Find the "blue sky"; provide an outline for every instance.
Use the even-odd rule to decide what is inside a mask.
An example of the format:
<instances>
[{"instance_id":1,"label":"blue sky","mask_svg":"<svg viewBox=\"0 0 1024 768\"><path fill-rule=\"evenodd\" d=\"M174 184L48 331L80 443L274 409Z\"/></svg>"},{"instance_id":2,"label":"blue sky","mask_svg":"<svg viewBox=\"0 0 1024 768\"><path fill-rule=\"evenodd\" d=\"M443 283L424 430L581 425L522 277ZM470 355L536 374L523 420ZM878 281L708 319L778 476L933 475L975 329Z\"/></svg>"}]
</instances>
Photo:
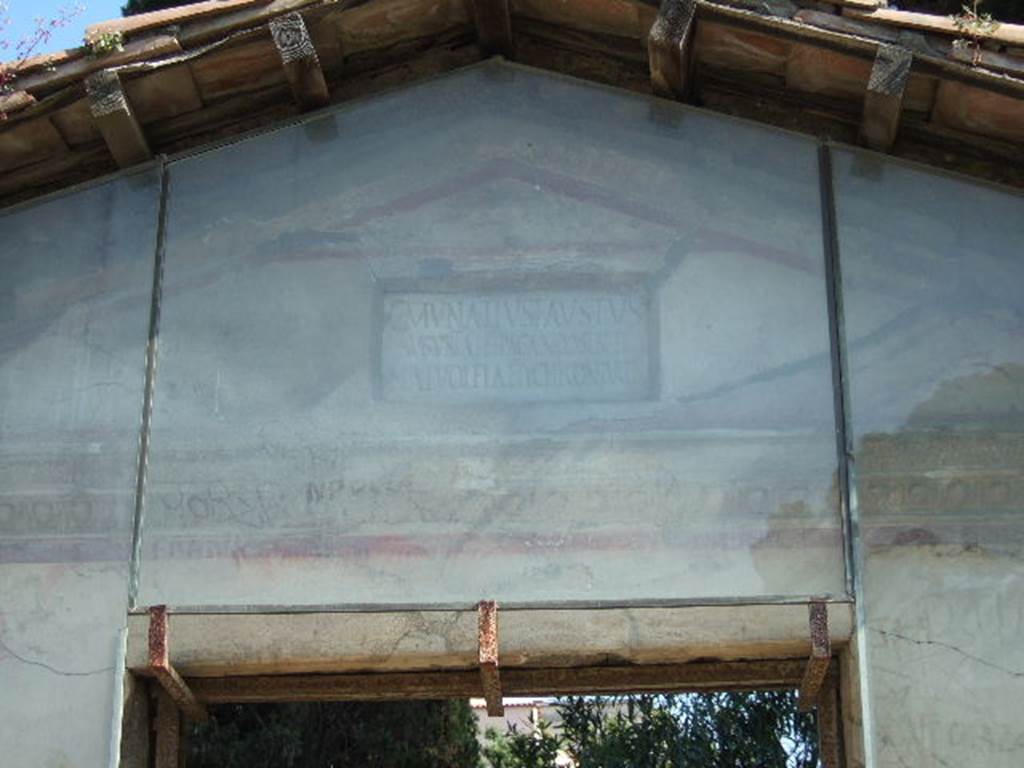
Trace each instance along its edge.
<instances>
[{"instance_id":1,"label":"blue sky","mask_svg":"<svg viewBox=\"0 0 1024 768\"><path fill-rule=\"evenodd\" d=\"M49 52L80 45L85 28L90 24L120 16L120 8L124 0L32 0L0 0L6 7L6 16L10 23L0 33L0 39L6 40L11 47L0 53L0 60L8 60L14 57L13 47L22 36L31 34L35 28L34 18L41 17L49 20L59 16L61 8L83 8L66 27L55 30L51 39L35 52Z\"/></svg>"}]
</instances>

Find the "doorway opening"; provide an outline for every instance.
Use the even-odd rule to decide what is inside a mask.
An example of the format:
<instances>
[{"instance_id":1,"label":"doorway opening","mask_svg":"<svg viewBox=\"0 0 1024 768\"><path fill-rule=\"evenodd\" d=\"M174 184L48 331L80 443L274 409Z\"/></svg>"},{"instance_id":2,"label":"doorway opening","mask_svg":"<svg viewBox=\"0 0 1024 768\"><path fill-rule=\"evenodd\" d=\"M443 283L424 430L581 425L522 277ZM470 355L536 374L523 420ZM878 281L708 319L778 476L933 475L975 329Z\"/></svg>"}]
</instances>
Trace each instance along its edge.
<instances>
[{"instance_id":1,"label":"doorway opening","mask_svg":"<svg viewBox=\"0 0 1024 768\"><path fill-rule=\"evenodd\" d=\"M503 716L488 716L482 699L452 699L391 701L318 701L220 705L211 707L207 723L189 725L183 751L187 768L412 768L817 768L822 765L818 718L815 712L800 712L794 690L756 690L529 697L506 698Z\"/></svg>"}]
</instances>

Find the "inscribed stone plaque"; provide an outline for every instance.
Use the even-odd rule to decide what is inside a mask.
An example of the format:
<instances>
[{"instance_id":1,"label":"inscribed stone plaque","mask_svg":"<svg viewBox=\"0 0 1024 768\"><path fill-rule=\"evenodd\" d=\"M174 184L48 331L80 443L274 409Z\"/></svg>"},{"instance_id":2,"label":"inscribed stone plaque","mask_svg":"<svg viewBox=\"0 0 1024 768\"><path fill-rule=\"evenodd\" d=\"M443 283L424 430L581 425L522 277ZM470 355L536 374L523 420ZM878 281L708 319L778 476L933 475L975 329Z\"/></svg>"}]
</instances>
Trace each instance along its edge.
<instances>
[{"instance_id":1,"label":"inscribed stone plaque","mask_svg":"<svg viewBox=\"0 0 1024 768\"><path fill-rule=\"evenodd\" d=\"M398 401L465 402L511 402L639 400L650 396L652 380L650 356L652 327L650 299L643 288L631 287L602 290L516 291L476 293L385 292L381 328L381 388L384 399Z\"/></svg>"}]
</instances>

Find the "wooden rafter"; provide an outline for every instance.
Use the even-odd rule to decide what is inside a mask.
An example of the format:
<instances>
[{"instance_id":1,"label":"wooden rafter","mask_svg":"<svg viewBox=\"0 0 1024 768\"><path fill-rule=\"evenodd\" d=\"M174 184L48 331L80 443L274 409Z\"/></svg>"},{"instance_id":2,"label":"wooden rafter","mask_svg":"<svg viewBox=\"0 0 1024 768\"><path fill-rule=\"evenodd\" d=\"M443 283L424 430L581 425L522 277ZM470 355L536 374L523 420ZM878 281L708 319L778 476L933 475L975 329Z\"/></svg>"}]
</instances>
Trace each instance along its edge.
<instances>
[{"instance_id":1,"label":"wooden rafter","mask_svg":"<svg viewBox=\"0 0 1024 768\"><path fill-rule=\"evenodd\" d=\"M656 95L668 96L681 100L689 100L693 91L693 68L694 33L696 26L696 0L662 0L658 15L648 35L648 51L652 89Z\"/></svg>"},{"instance_id":2,"label":"wooden rafter","mask_svg":"<svg viewBox=\"0 0 1024 768\"><path fill-rule=\"evenodd\" d=\"M148 160L153 156L143 131L126 96L117 72L107 68L91 75L85 81L91 115L107 146L119 167L126 168Z\"/></svg>"},{"instance_id":3,"label":"wooden rafter","mask_svg":"<svg viewBox=\"0 0 1024 768\"><path fill-rule=\"evenodd\" d=\"M471 12L476 26L478 39L485 52L491 54L499 54L509 58L513 58L513 41L509 0L469 0Z\"/></svg>"},{"instance_id":4,"label":"wooden rafter","mask_svg":"<svg viewBox=\"0 0 1024 768\"><path fill-rule=\"evenodd\" d=\"M817 721L819 756L823 768L841 768L843 764L843 751L841 721L839 702L839 688L836 673L830 670L825 679L818 698L817 713Z\"/></svg>"},{"instance_id":5,"label":"wooden rafter","mask_svg":"<svg viewBox=\"0 0 1024 768\"><path fill-rule=\"evenodd\" d=\"M324 106L330 102L329 90L317 53L302 16L297 11L270 20L269 26L275 45L280 55L283 68L294 98L301 110L309 110Z\"/></svg>"},{"instance_id":6,"label":"wooden rafter","mask_svg":"<svg viewBox=\"0 0 1024 768\"><path fill-rule=\"evenodd\" d=\"M182 722L181 713L174 699L162 688L158 688L156 696L155 736L154 763L155 768L180 768L182 755Z\"/></svg>"},{"instance_id":7,"label":"wooden rafter","mask_svg":"<svg viewBox=\"0 0 1024 768\"><path fill-rule=\"evenodd\" d=\"M913 60L912 51L897 45L880 45L873 64L865 97L861 136L867 145L879 151L889 151L894 144L899 125L904 96Z\"/></svg>"}]
</instances>

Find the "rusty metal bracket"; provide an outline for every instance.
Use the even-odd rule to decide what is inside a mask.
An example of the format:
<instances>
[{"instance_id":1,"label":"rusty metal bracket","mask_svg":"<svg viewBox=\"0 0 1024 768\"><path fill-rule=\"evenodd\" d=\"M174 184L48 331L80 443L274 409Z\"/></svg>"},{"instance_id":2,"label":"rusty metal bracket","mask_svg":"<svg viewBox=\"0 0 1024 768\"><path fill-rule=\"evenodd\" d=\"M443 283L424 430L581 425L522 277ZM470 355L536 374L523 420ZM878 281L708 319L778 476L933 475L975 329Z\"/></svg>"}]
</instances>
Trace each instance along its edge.
<instances>
[{"instance_id":1,"label":"rusty metal bracket","mask_svg":"<svg viewBox=\"0 0 1024 768\"><path fill-rule=\"evenodd\" d=\"M478 603L478 616L479 620L478 637L480 673L487 713L491 718L504 715L502 691L499 668L498 635L497 615L498 607L496 601L485 601Z\"/></svg>"},{"instance_id":2,"label":"rusty metal bracket","mask_svg":"<svg viewBox=\"0 0 1024 768\"><path fill-rule=\"evenodd\" d=\"M831 650L827 606L824 601L811 601L809 605L809 623L811 650L799 689L798 702L798 709L803 712L810 711L815 706L831 661Z\"/></svg>"},{"instance_id":3,"label":"rusty metal bracket","mask_svg":"<svg viewBox=\"0 0 1024 768\"><path fill-rule=\"evenodd\" d=\"M197 722L205 722L209 716L205 707L197 698L169 661L168 616L166 606L162 605L149 608L150 622L148 639L149 645L148 673L155 677L180 710L190 719Z\"/></svg>"}]
</instances>

